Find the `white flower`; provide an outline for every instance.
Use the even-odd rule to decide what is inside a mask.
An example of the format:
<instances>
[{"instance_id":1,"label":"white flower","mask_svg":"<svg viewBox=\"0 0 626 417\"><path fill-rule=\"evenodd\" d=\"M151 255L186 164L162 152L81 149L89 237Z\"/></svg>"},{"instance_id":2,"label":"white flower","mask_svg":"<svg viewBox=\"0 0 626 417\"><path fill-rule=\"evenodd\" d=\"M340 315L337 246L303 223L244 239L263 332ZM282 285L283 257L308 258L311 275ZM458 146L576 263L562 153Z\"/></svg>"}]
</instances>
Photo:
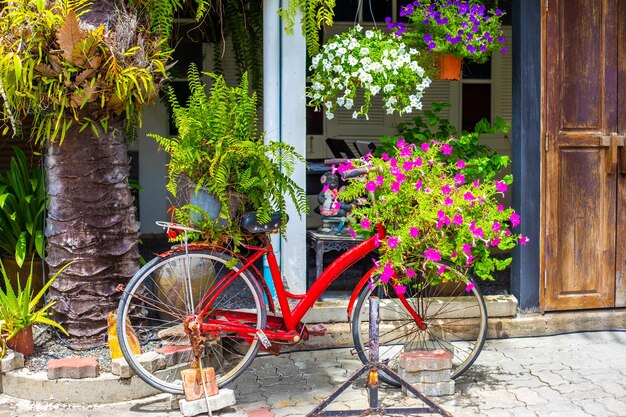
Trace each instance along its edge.
<instances>
[{"instance_id":1,"label":"white flower","mask_svg":"<svg viewBox=\"0 0 626 417\"><path fill-rule=\"evenodd\" d=\"M355 30L359 32L363 29L362 28L359 24L356 24L354 27Z\"/></svg>"},{"instance_id":2,"label":"white flower","mask_svg":"<svg viewBox=\"0 0 626 417\"><path fill-rule=\"evenodd\" d=\"M374 32L370 30L367 30L365 33L365 37L368 39L370 39L374 37Z\"/></svg>"},{"instance_id":3,"label":"white flower","mask_svg":"<svg viewBox=\"0 0 626 417\"><path fill-rule=\"evenodd\" d=\"M387 107L386 112L386 114L392 114L394 112L394 108L392 107Z\"/></svg>"},{"instance_id":4,"label":"white flower","mask_svg":"<svg viewBox=\"0 0 626 417\"><path fill-rule=\"evenodd\" d=\"M350 109L353 107L353 100L349 98L347 98L345 104L345 108L349 110Z\"/></svg>"},{"instance_id":5,"label":"white flower","mask_svg":"<svg viewBox=\"0 0 626 417\"><path fill-rule=\"evenodd\" d=\"M391 57L395 58L396 57L398 56L398 51L396 49L392 49L390 52Z\"/></svg>"},{"instance_id":6,"label":"white flower","mask_svg":"<svg viewBox=\"0 0 626 417\"><path fill-rule=\"evenodd\" d=\"M397 101L396 97L394 96L392 96L388 98L387 103L387 104L392 105L396 103Z\"/></svg>"},{"instance_id":7,"label":"white flower","mask_svg":"<svg viewBox=\"0 0 626 417\"><path fill-rule=\"evenodd\" d=\"M388 84L384 86L383 89L384 92L387 93L391 91L395 88L395 84Z\"/></svg>"},{"instance_id":8,"label":"white flower","mask_svg":"<svg viewBox=\"0 0 626 417\"><path fill-rule=\"evenodd\" d=\"M358 118L358 114L355 110L352 115L352 116L353 119L357 119Z\"/></svg>"},{"instance_id":9,"label":"white flower","mask_svg":"<svg viewBox=\"0 0 626 417\"><path fill-rule=\"evenodd\" d=\"M345 101L344 97L338 97L337 99L337 103L339 106L343 106L345 102Z\"/></svg>"},{"instance_id":10,"label":"white flower","mask_svg":"<svg viewBox=\"0 0 626 417\"><path fill-rule=\"evenodd\" d=\"M324 85L317 81L313 83L312 88L315 90L321 91L325 89L325 87Z\"/></svg>"},{"instance_id":11,"label":"white flower","mask_svg":"<svg viewBox=\"0 0 626 417\"><path fill-rule=\"evenodd\" d=\"M409 66L411 70L415 72L416 71L420 68L418 63L416 61L412 61ZM420 75L418 71L418 75ZM423 70L422 71L423 73Z\"/></svg>"},{"instance_id":12,"label":"white flower","mask_svg":"<svg viewBox=\"0 0 626 417\"><path fill-rule=\"evenodd\" d=\"M342 47L341 46L338 50L337 48L337 52L336 52L338 56L344 55L347 51L346 48Z\"/></svg>"},{"instance_id":13,"label":"white flower","mask_svg":"<svg viewBox=\"0 0 626 417\"><path fill-rule=\"evenodd\" d=\"M418 54L418 51L416 49L412 48L409 49L409 54L412 55Z\"/></svg>"},{"instance_id":14,"label":"white flower","mask_svg":"<svg viewBox=\"0 0 626 417\"><path fill-rule=\"evenodd\" d=\"M410 95L409 97L410 103L413 108L417 108L417 107L419 103L419 98L415 95Z\"/></svg>"},{"instance_id":15,"label":"white flower","mask_svg":"<svg viewBox=\"0 0 626 417\"><path fill-rule=\"evenodd\" d=\"M406 106L402 111L405 113L411 113L412 111L412 107L410 106Z\"/></svg>"},{"instance_id":16,"label":"white flower","mask_svg":"<svg viewBox=\"0 0 626 417\"><path fill-rule=\"evenodd\" d=\"M313 56L312 63L312 68L317 68L319 62L321 58L321 54L320 56L319 54L314 57Z\"/></svg>"},{"instance_id":17,"label":"white flower","mask_svg":"<svg viewBox=\"0 0 626 417\"><path fill-rule=\"evenodd\" d=\"M382 61L382 65L386 67L387 69L391 69L392 65L392 62L388 59L384 58Z\"/></svg>"},{"instance_id":18,"label":"white flower","mask_svg":"<svg viewBox=\"0 0 626 417\"><path fill-rule=\"evenodd\" d=\"M348 62L351 66L355 66L359 61L352 55L351 54L348 58Z\"/></svg>"},{"instance_id":19,"label":"white flower","mask_svg":"<svg viewBox=\"0 0 626 417\"><path fill-rule=\"evenodd\" d=\"M360 50L360 54L364 56L369 54L369 48L365 47L362 47Z\"/></svg>"},{"instance_id":20,"label":"white flower","mask_svg":"<svg viewBox=\"0 0 626 417\"><path fill-rule=\"evenodd\" d=\"M325 106L327 109L331 109L332 107L332 103L331 101L327 101L325 102Z\"/></svg>"},{"instance_id":21,"label":"white flower","mask_svg":"<svg viewBox=\"0 0 626 417\"><path fill-rule=\"evenodd\" d=\"M325 114L328 120L332 120L334 117L334 115L329 109Z\"/></svg>"},{"instance_id":22,"label":"white flower","mask_svg":"<svg viewBox=\"0 0 626 417\"><path fill-rule=\"evenodd\" d=\"M381 89L381 87L377 85L372 85L370 88L372 95L376 95Z\"/></svg>"},{"instance_id":23,"label":"white flower","mask_svg":"<svg viewBox=\"0 0 626 417\"><path fill-rule=\"evenodd\" d=\"M343 67L340 65L337 65L333 66L333 71L337 73L339 73L343 72Z\"/></svg>"},{"instance_id":24,"label":"white flower","mask_svg":"<svg viewBox=\"0 0 626 417\"><path fill-rule=\"evenodd\" d=\"M330 43L327 47L328 49L333 50L337 49L339 46L340 45L336 42L334 42Z\"/></svg>"}]
</instances>

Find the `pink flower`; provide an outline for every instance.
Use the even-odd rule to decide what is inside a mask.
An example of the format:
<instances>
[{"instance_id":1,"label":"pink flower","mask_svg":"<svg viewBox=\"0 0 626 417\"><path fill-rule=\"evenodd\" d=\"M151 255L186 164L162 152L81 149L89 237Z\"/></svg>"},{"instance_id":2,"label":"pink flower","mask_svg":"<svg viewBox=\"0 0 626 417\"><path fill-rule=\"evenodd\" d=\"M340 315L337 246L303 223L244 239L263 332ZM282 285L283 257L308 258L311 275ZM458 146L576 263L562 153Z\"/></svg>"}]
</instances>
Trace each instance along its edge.
<instances>
[{"instance_id":1,"label":"pink flower","mask_svg":"<svg viewBox=\"0 0 626 417\"><path fill-rule=\"evenodd\" d=\"M450 254L450 258L453 259L457 257L458 255L458 253L457 252L453 252Z\"/></svg>"},{"instance_id":2,"label":"pink flower","mask_svg":"<svg viewBox=\"0 0 626 417\"><path fill-rule=\"evenodd\" d=\"M394 156L389 162L390 166L395 168L396 166L397 168L397 160Z\"/></svg>"},{"instance_id":3,"label":"pink flower","mask_svg":"<svg viewBox=\"0 0 626 417\"><path fill-rule=\"evenodd\" d=\"M384 177L379 175L377 176L375 181L377 185L383 185L384 181Z\"/></svg>"},{"instance_id":4,"label":"pink flower","mask_svg":"<svg viewBox=\"0 0 626 417\"><path fill-rule=\"evenodd\" d=\"M515 227L519 225L520 223L520 217L517 213L513 212L512 212L509 219L511 221L512 227Z\"/></svg>"},{"instance_id":5,"label":"pink flower","mask_svg":"<svg viewBox=\"0 0 626 417\"><path fill-rule=\"evenodd\" d=\"M467 292L471 292L473 289L475 285L475 283L473 282L469 282L466 287L465 291Z\"/></svg>"},{"instance_id":6,"label":"pink flower","mask_svg":"<svg viewBox=\"0 0 626 417\"><path fill-rule=\"evenodd\" d=\"M372 258L372 261L377 268L380 268L380 264L378 260L374 258Z\"/></svg>"},{"instance_id":7,"label":"pink flower","mask_svg":"<svg viewBox=\"0 0 626 417\"><path fill-rule=\"evenodd\" d=\"M450 155L453 149L452 146L447 143L446 143L442 145L441 150L444 155Z\"/></svg>"},{"instance_id":8,"label":"pink flower","mask_svg":"<svg viewBox=\"0 0 626 417\"><path fill-rule=\"evenodd\" d=\"M462 248L462 250L465 254L469 255L471 252L471 245L469 244L464 244Z\"/></svg>"},{"instance_id":9,"label":"pink flower","mask_svg":"<svg viewBox=\"0 0 626 417\"><path fill-rule=\"evenodd\" d=\"M410 236L413 238L417 238L419 236L419 232L418 228L414 227L411 227L410 230Z\"/></svg>"},{"instance_id":10,"label":"pink flower","mask_svg":"<svg viewBox=\"0 0 626 417\"><path fill-rule=\"evenodd\" d=\"M492 229L495 233L496 232L500 231L501 227L501 224L499 222L495 221L494 221L492 225Z\"/></svg>"},{"instance_id":11,"label":"pink flower","mask_svg":"<svg viewBox=\"0 0 626 417\"><path fill-rule=\"evenodd\" d=\"M498 246L501 241L501 239L499 238L494 238L492 242L492 246L494 247Z\"/></svg>"},{"instance_id":12,"label":"pink flower","mask_svg":"<svg viewBox=\"0 0 626 417\"><path fill-rule=\"evenodd\" d=\"M416 272L412 269L407 269L406 274L409 277L414 277L416 274Z\"/></svg>"},{"instance_id":13,"label":"pink flower","mask_svg":"<svg viewBox=\"0 0 626 417\"><path fill-rule=\"evenodd\" d=\"M395 193L398 193L400 187L400 183L398 181L394 181L390 187L390 190Z\"/></svg>"},{"instance_id":14,"label":"pink flower","mask_svg":"<svg viewBox=\"0 0 626 417\"><path fill-rule=\"evenodd\" d=\"M529 242L529 238L525 236L520 236L519 241L522 246L524 246Z\"/></svg>"},{"instance_id":15,"label":"pink flower","mask_svg":"<svg viewBox=\"0 0 626 417\"><path fill-rule=\"evenodd\" d=\"M407 171L407 172L411 170L413 167L413 162L411 161L405 161L402 166L403 170Z\"/></svg>"},{"instance_id":16,"label":"pink flower","mask_svg":"<svg viewBox=\"0 0 626 417\"><path fill-rule=\"evenodd\" d=\"M452 198L448 197L444 200L443 206L452 206L454 204L454 200Z\"/></svg>"},{"instance_id":17,"label":"pink flower","mask_svg":"<svg viewBox=\"0 0 626 417\"><path fill-rule=\"evenodd\" d=\"M441 260L441 256L440 252L432 248L428 248L424 253L425 259L428 260L434 261L436 262Z\"/></svg>"},{"instance_id":18,"label":"pink flower","mask_svg":"<svg viewBox=\"0 0 626 417\"><path fill-rule=\"evenodd\" d=\"M505 231L505 236L509 237L511 233L510 229L507 228Z\"/></svg>"},{"instance_id":19,"label":"pink flower","mask_svg":"<svg viewBox=\"0 0 626 417\"><path fill-rule=\"evenodd\" d=\"M393 277L394 273L394 271L391 265L391 262L388 262L383 269L383 271L380 278L381 282L386 283Z\"/></svg>"},{"instance_id":20,"label":"pink flower","mask_svg":"<svg viewBox=\"0 0 626 417\"><path fill-rule=\"evenodd\" d=\"M337 167L333 164L331 167L331 173L333 176L336 172L337 170Z\"/></svg>"},{"instance_id":21,"label":"pink flower","mask_svg":"<svg viewBox=\"0 0 626 417\"><path fill-rule=\"evenodd\" d=\"M380 240L378 235L379 234L375 235L374 240L374 245L375 247L379 247L380 245Z\"/></svg>"},{"instance_id":22,"label":"pink flower","mask_svg":"<svg viewBox=\"0 0 626 417\"><path fill-rule=\"evenodd\" d=\"M407 158L411 157L412 153L412 149L409 147L405 147L401 149L400 154L401 157Z\"/></svg>"},{"instance_id":23,"label":"pink flower","mask_svg":"<svg viewBox=\"0 0 626 417\"><path fill-rule=\"evenodd\" d=\"M438 268L437 273L438 275L442 275L445 271L446 267L445 265L442 265Z\"/></svg>"},{"instance_id":24,"label":"pink flower","mask_svg":"<svg viewBox=\"0 0 626 417\"><path fill-rule=\"evenodd\" d=\"M360 225L363 229L369 229L371 225L371 222L365 217L364 217L361 222Z\"/></svg>"},{"instance_id":25,"label":"pink flower","mask_svg":"<svg viewBox=\"0 0 626 417\"><path fill-rule=\"evenodd\" d=\"M330 188L328 184L326 184L322 189L322 193L324 193L328 191L329 189Z\"/></svg>"},{"instance_id":26,"label":"pink flower","mask_svg":"<svg viewBox=\"0 0 626 417\"><path fill-rule=\"evenodd\" d=\"M428 143L422 143L420 147L420 148L423 152L427 152L430 146Z\"/></svg>"},{"instance_id":27,"label":"pink flower","mask_svg":"<svg viewBox=\"0 0 626 417\"><path fill-rule=\"evenodd\" d=\"M397 295L402 295L406 293L406 286L400 285L396 285L394 288Z\"/></svg>"},{"instance_id":28,"label":"pink flower","mask_svg":"<svg viewBox=\"0 0 626 417\"><path fill-rule=\"evenodd\" d=\"M498 204L497 208L498 212L500 212L504 211L504 206L502 204Z\"/></svg>"},{"instance_id":29,"label":"pink flower","mask_svg":"<svg viewBox=\"0 0 626 417\"><path fill-rule=\"evenodd\" d=\"M469 266L473 261L475 257L473 256L475 255L470 255L467 260L466 262L466 266Z\"/></svg>"},{"instance_id":30,"label":"pink flower","mask_svg":"<svg viewBox=\"0 0 626 417\"><path fill-rule=\"evenodd\" d=\"M341 207L341 203L339 202L334 202L331 206L332 209L339 210Z\"/></svg>"},{"instance_id":31,"label":"pink flower","mask_svg":"<svg viewBox=\"0 0 626 417\"><path fill-rule=\"evenodd\" d=\"M422 181L420 178L415 185L415 189L419 191L422 187Z\"/></svg>"},{"instance_id":32,"label":"pink flower","mask_svg":"<svg viewBox=\"0 0 626 417\"><path fill-rule=\"evenodd\" d=\"M463 196L466 201L471 201L475 200L475 198L472 193L468 191L468 192L465 193L464 196Z\"/></svg>"},{"instance_id":33,"label":"pink flower","mask_svg":"<svg viewBox=\"0 0 626 417\"><path fill-rule=\"evenodd\" d=\"M389 155L387 153L383 153L381 156L381 159L384 161L389 161Z\"/></svg>"},{"instance_id":34,"label":"pink flower","mask_svg":"<svg viewBox=\"0 0 626 417\"><path fill-rule=\"evenodd\" d=\"M504 181L500 181L496 180L495 183L495 185L496 191L504 194L507 190L508 189L507 185Z\"/></svg>"},{"instance_id":35,"label":"pink flower","mask_svg":"<svg viewBox=\"0 0 626 417\"><path fill-rule=\"evenodd\" d=\"M403 149L406 145L406 141L402 138L397 141L396 145L399 149Z\"/></svg>"},{"instance_id":36,"label":"pink flower","mask_svg":"<svg viewBox=\"0 0 626 417\"><path fill-rule=\"evenodd\" d=\"M465 176L462 174L456 174L454 178L454 182L457 184L461 185L465 183Z\"/></svg>"},{"instance_id":37,"label":"pink flower","mask_svg":"<svg viewBox=\"0 0 626 417\"><path fill-rule=\"evenodd\" d=\"M466 165L465 161L461 160L460 160L458 161L457 161L456 165L458 169L463 169L467 166Z\"/></svg>"},{"instance_id":38,"label":"pink flower","mask_svg":"<svg viewBox=\"0 0 626 417\"><path fill-rule=\"evenodd\" d=\"M387 241L387 244L390 249L393 249L397 247L399 242L399 239L396 237L389 237Z\"/></svg>"},{"instance_id":39,"label":"pink flower","mask_svg":"<svg viewBox=\"0 0 626 417\"><path fill-rule=\"evenodd\" d=\"M479 239L481 239L484 237L484 233L482 229L483 228L475 228L472 232L475 237Z\"/></svg>"},{"instance_id":40,"label":"pink flower","mask_svg":"<svg viewBox=\"0 0 626 417\"><path fill-rule=\"evenodd\" d=\"M423 165L423 161L421 157L419 157L413 161L413 166L415 167L419 167Z\"/></svg>"},{"instance_id":41,"label":"pink flower","mask_svg":"<svg viewBox=\"0 0 626 417\"><path fill-rule=\"evenodd\" d=\"M354 230L355 229L349 228L348 229L348 230L350 234L353 239L356 239L356 234Z\"/></svg>"},{"instance_id":42,"label":"pink flower","mask_svg":"<svg viewBox=\"0 0 626 417\"><path fill-rule=\"evenodd\" d=\"M372 181L370 181L366 183L366 190L369 192L373 192L377 189L377 185L376 182Z\"/></svg>"},{"instance_id":43,"label":"pink flower","mask_svg":"<svg viewBox=\"0 0 626 417\"><path fill-rule=\"evenodd\" d=\"M399 172L396 176L396 178L397 182L401 183L405 181L406 177L404 174L400 173Z\"/></svg>"},{"instance_id":44,"label":"pink flower","mask_svg":"<svg viewBox=\"0 0 626 417\"><path fill-rule=\"evenodd\" d=\"M447 185L442 186L441 189L442 193L445 195L446 195L450 194L451 190L450 186L446 184Z\"/></svg>"},{"instance_id":45,"label":"pink flower","mask_svg":"<svg viewBox=\"0 0 626 417\"><path fill-rule=\"evenodd\" d=\"M453 217L452 222L457 226L461 226L463 223L463 219L462 215L458 215L458 214Z\"/></svg>"},{"instance_id":46,"label":"pink flower","mask_svg":"<svg viewBox=\"0 0 626 417\"><path fill-rule=\"evenodd\" d=\"M473 183L474 187L479 188L480 186L480 181L478 180L474 180Z\"/></svg>"}]
</instances>

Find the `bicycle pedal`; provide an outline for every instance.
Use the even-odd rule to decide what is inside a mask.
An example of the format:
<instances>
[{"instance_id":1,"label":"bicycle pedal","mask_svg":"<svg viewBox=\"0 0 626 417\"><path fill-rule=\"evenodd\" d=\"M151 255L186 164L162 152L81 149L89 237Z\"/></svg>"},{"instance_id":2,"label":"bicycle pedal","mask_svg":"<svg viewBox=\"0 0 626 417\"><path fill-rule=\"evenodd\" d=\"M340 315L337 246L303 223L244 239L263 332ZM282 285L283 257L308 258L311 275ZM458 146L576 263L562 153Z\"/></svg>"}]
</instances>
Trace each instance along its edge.
<instances>
[{"instance_id":1,"label":"bicycle pedal","mask_svg":"<svg viewBox=\"0 0 626 417\"><path fill-rule=\"evenodd\" d=\"M256 333L257 336L259 340L265 349L269 349L271 347L271 343L270 341L263 331L264 330L258 330Z\"/></svg>"},{"instance_id":2,"label":"bicycle pedal","mask_svg":"<svg viewBox=\"0 0 626 417\"><path fill-rule=\"evenodd\" d=\"M322 324L317 324L308 329L308 333L309 335L318 336L322 336L326 334L327 330L327 328Z\"/></svg>"}]
</instances>

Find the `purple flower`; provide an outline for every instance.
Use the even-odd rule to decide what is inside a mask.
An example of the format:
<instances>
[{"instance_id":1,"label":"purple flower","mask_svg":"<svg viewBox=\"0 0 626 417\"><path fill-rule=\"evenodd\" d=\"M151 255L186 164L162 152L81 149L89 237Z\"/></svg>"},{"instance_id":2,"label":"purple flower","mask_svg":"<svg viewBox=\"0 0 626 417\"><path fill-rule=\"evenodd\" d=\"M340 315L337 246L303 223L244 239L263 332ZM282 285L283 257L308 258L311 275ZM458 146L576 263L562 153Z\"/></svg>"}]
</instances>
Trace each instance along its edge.
<instances>
[{"instance_id":1,"label":"purple flower","mask_svg":"<svg viewBox=\"0 0 626 417\"><path fill-rule=\"evenodd\" d=\"M424 36L424 42L429 43L433 42L432 41L432 35L428 33L427 32Z\"/></svg>"},{"instance_id":2,"label":"purple flower","mask_svg":"<svg viewBox=\"0 0 626 417\"><path fill-rule=\"evenodd\" d=\"M370 181L366 183L366 190L369 192L374 192L377 188L377 183L373 181Z\"/></svg>"},{"instance_id":3,"label":"purple flower","mask_svg":"<svg viewBox=\"0 0 626 417\"><path fill-rule=\"evenodd\" d=\"M419 236L419 232L418 228L414 227L411 227L410 230L410 236L413 238L417 238Z\"/></svg>"},{"instance_id":4,"label":"purple flower","mask_svg":"<svg viewBox=\"0 0 626 417\"><path fill-rule=\"evenodd\" d=\"M363 229L369 229L371 225L371 222L365 217L364 217L361 222L360 225Z\"/></svg>"},{"instance_id":5,"label":"purple flower","mask_svg":"<svg viewBox=\"0 0 626 417\"><path fill-rule=\"evenodd\" d=\"M447 143L446 142L443 146L442 144L441 150L444 155L450 155L453 149L452 146Z\"/></svg>"},{"instance_id":6,"label":"purple flower","mask_svg":"<svg viewBox=\"0 0 626 417\"><path fill-rule=\"evenodd\" d=\"M437 262L441 260L441 256L440 252L432 248L428 248L424 253L425 259Z\"/></svg>"},{"instance_id":7,"label":"purple flower","mask_svg":"<svg viewBox=\"0 0 626 417\"><path fill-rule=\"evenodd\" d=\"M432 51L432 50L436 49L436 45L437 46L435 42L430 42L428 45L428 49ZM504 51L507 48L503 48ZM507 52L502 52L505 53Z\"/></svg>"},{"instance_id":8,"label":"purple flower","mask_svg":"<svg viewBox=\"0 0 626 417\"><path fill-rule=\"evenodd\" d=\"M480 50L481 52L485 52L487 49L486 45L482 44L480 46Z\"/></svg>"},{"instance_id":9,"label":"purple flower","mask_svg":"<svg viewBox=\"0 0 626 417\"><path fill-rule=\"evenodd\" d=\"M498 36L498 38L497 38L499 43L504 43L506 40L504 36Z\"/></svg>"},{"instance_id":10,"label":"purple flower","mask_svg":"<svg viewBox=\"0 0 626 417\"><path fill-rule=\"evenodd\" d=\"M466 50L472 54L475 54L476 52L476 48L472 45L467 45L466 49L468 49ZM505 49L504 47L503 49ZM468 37L469 39L469 36Z\"/></svg>"},{"instance_id":11,"label":"purple flower","mask_svg":"<svg viewBox=\"0 0 626 417\"><path fill-rule=\"evenodd\" d=\"M502 47L500 52L502 53L500 54L506 54L508 51L506 47Z\"/></svg>"}]
</instances>

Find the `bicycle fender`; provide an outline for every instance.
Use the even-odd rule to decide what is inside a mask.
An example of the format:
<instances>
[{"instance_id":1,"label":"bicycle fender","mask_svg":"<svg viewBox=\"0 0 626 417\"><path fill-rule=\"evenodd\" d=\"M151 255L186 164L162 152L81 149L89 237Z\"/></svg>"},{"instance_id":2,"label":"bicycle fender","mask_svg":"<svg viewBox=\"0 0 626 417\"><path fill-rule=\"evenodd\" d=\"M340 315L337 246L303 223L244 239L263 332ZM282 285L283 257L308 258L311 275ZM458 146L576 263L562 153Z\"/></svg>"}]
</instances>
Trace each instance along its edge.
<instances>
[{"instance_id":1,"label":"bicycle fender","mask_svg":"<svg viewBox=\"0 0 626 417\"><path fill-rule=\"evenodd\" d=\"M356 286L352 294L348 305L347 312L349 321L351 320L352 312L356 299L364 286L368 283L372 276L375 272L377 268L376 265L369 270L365 273Z\"/></svg>"}]
</instances>

